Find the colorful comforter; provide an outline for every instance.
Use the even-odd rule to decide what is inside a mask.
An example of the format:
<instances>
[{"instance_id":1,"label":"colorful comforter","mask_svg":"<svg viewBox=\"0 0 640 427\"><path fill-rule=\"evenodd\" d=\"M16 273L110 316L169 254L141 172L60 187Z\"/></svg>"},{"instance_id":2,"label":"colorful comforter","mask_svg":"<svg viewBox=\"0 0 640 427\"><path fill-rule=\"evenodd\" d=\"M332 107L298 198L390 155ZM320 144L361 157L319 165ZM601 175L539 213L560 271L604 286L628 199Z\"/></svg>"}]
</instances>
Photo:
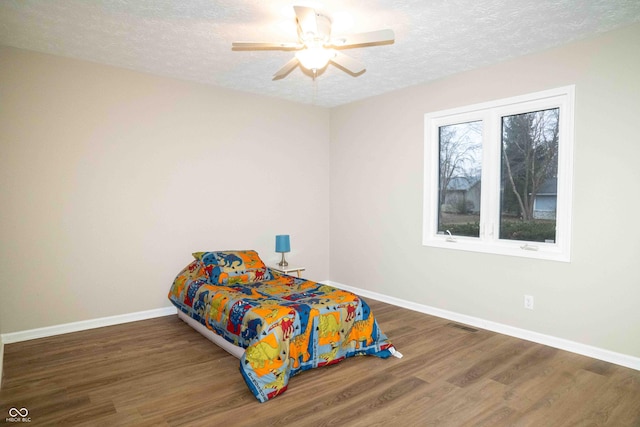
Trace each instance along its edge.
<instances>
[{"instance_id":1,"label":"colorful comforter","mask_svg":"<svg viewBox=\"0 0 640 427\"><path fill-rule=\"evenodd\" d=\"M260 402L264 402L286 391L289 378L302 371L339 362L348 357L359 355L374 355L385 359L395 350L380 329L368 305L355 294L311 281L280 274L267 268L254 251L195 252L196 260L183 269L175 280L169 293L169 299L180 310L230 342L246 349L240 361L240 370L249 388Z\"/></svg>"}]
</instances>

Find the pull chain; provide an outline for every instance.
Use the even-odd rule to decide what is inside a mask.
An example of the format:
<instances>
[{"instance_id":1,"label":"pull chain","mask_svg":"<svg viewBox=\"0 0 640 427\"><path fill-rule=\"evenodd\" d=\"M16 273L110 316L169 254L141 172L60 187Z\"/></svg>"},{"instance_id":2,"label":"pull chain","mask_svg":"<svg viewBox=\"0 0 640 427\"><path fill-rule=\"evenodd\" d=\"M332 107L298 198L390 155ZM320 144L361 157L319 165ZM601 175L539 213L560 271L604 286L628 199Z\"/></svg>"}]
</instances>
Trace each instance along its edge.
<instances>
[{"instance_id":1,"label":"pull chain","mask_svg":"<svg viewBox=\"0 0 640 427\"><path fill-rule=\"evenodd\" d=\"M312 105L316 105L317 101L318 83L317 78L316 80L317 74L317 70L314 70L313 82Z\"/></svg>"}]
</instances>

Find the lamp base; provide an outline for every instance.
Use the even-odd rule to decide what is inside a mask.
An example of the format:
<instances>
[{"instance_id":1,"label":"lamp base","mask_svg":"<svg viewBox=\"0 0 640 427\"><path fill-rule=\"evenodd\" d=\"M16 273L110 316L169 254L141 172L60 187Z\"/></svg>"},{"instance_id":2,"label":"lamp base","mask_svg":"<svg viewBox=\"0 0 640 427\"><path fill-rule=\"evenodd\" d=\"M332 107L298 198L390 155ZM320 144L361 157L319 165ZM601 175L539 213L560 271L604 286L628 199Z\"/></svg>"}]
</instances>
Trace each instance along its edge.
<instances>
[{"instance_id":1,"label":"lamp base","mask_svg":"<svg viewBox=\"0 0 640 427\"><path fill-rule=\"evenodd\" d=\"M285 254L283 251L282 255L282 259L277 265L281 267L285 267L289 265L287 261L285 259Z\"/></svg>"}]
</instances>

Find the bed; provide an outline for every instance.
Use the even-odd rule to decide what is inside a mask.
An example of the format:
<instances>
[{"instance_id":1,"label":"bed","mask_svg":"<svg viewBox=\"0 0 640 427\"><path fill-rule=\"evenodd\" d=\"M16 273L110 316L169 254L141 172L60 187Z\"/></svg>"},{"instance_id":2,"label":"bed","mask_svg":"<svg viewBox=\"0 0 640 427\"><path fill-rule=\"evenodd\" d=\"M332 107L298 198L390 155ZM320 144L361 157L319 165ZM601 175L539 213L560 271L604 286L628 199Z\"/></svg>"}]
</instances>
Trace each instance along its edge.
<instances>
[{"instance_id":1,"label":"bed","mask_svg":"<svg viewBox=\"0 0 640 427\"><path fill-rule=\"evenodd\" d=\"M177 308L179 317L217 344L240 359L240 372L250 390L260 402L265 402L286 391L289 378L303 371L337 363L347 358L360 355L370 355L386 358L392 355L401 356L380 329L374 316L366 302L353 293L315 282L282 274L267 267L254 250L198 252L193 254L195 259L178 274L171 287L168 297Z\"/></svg>"}]
</instances>

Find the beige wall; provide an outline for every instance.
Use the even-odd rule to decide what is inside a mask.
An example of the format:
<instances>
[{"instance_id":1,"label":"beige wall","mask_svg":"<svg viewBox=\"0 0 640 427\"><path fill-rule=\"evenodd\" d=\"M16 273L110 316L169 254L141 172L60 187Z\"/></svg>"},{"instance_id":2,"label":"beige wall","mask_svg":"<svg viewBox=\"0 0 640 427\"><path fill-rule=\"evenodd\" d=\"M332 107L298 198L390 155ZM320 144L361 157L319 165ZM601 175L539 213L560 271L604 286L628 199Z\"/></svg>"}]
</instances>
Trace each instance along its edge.
<instances>
[{"instance_id":1,"label":"beige wall","mask_svg":"<svg viewBox=\"0 0 640 427\"><path fill-rule=\"evenodd\" d=\"M329 110L128 71L91 63L0 47L0 251L0 334L170 306L165 294L178 271L191 260L191 251L255 248L265 261L276 261L275 234L289 233L292 240L291 263L306 265L309 277L319 280L328 278Z\"/></svg>"},{"instance_id":2,"label":"beige wall","mask_svg":"<svg viewBox=\"0 0 640 427\"><path fill-rule=\"evenodd\" d=\"M640 210L640 125L640 24L600 37L466 73L333 109L331 113L331 280L429 306L561 338L633 356L640 357L640 229L635 218ZM425 247L421 245L424 120L425 113L552 88L572 84L576 84L572 263L533 260ZM535 311L523 309L523 294L535 296Z\"/></svg>"}]
</instances>

